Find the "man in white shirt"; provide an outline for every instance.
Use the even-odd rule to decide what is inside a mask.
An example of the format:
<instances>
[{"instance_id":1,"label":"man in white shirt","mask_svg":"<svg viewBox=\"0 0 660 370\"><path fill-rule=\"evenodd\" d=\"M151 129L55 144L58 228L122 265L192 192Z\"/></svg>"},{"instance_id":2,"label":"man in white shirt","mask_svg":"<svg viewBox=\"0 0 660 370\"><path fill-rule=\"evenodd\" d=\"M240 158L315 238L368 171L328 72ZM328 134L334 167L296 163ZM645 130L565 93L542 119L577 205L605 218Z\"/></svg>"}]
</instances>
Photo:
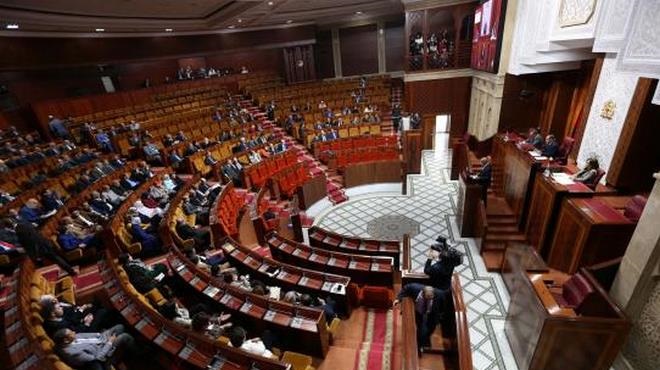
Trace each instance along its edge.
<instances>
[{"instance_id":1,"label":"man in white shirt","mask_svg":"<svg viewBox=\"0 0 660 370\"><path fill-rule=\"evenodd\" d=\"M239 326L236 326L232 328L230 335L230 343L233 347L242 349L243 350L263 357L270 358L278 358L269 350L268 350L263 342L260 338L253 338L246 341L246 330Z\"/></svg>"}]
</instances>

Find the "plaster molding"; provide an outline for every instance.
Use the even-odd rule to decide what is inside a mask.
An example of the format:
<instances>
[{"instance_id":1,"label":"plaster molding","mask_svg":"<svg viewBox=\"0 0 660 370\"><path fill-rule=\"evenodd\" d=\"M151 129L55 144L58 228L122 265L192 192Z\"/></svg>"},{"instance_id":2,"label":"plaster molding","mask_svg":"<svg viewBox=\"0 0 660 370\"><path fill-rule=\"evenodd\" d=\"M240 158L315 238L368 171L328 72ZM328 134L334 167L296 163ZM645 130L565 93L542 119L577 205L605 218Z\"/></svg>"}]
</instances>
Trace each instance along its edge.
<instances>
[{"instance_id":1,"label":"plaster molding","mask_svg":"<svg viewBox=\"0 0 660 370\"><path fill-rule=\"evenodd\" d=\"M558 19L559 27L564 28L587 24L592 18L595 12L596 4L596 0L561 0L560 3Z\"/></svg>"}]
</instances>

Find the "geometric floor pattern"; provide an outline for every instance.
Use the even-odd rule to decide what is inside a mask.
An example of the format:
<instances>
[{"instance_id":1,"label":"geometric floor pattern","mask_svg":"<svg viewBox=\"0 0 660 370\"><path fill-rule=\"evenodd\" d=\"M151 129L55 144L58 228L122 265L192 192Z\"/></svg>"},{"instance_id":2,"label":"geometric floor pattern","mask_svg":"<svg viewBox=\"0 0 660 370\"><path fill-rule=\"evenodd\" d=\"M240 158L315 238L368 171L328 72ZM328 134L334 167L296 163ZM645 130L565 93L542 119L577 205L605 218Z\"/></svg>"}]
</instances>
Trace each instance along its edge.
<instances>
[{"instance_id":1,"label":"geometric floor pattern","mask_svg":"<svg viewBox=\"0 0 660 370\"><path fill-rule=\"evenodd\" d=\"M425 262L429 247L439 235L447 237L448 241L464 254L463 264L456 267L455 272L459 272L468 314L473 365L476 370L517 370L503 331L505 317L509 299L499 275L487 272L473 240L469 238L460 238L455 221L457 188L457 182L449 180L449 170L451 162L451 152L447 149L443 150L424 151L422 155L422 173L418 175L409 175L407 195L391 193L366 195L357 197L321 212L315 219L314 224L341 234L363 237L372 237L368 231L369 223L373 224L374 220L385 216L404 217L415 221L419 225L418 234L411 238L412 271L421 271ZM447 137L437 137L436 142L443 142Z\"/></svg>"}]
</instances>

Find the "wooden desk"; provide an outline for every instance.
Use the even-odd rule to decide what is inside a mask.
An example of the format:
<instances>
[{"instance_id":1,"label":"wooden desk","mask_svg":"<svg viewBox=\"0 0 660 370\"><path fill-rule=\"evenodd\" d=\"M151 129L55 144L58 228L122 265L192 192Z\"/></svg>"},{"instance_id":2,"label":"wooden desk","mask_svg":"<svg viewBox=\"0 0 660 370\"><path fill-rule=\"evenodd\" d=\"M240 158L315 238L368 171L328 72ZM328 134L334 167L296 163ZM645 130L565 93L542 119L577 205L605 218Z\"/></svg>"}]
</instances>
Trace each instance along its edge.
<instances>
[{"instance_id":1,"label":"wooden desk","mask_svg":"<svg viewBox=\"0 0 660 370\"><path fill-rule=\"evenodd\" d=\"M543 282L544 274L529 274L524 271L519 271L521 283L512 295L505 323L505 331L519 370L608 370L625 341L631 324L620 310L609 299L606 293L587 272L585 276L594 287L601 302L602 311L597 315L586 312L577 313L570 309L559 307Z\"/></svg>"},{"instance_id":2,"label":"wooden desk","mask_svg":"<svg viewBox=\"0 0 660 370\"><path fill-rule=\"evenodd\" d=\"M469 237L482 236L477 234L479 229L478 225L479 221L477 217L482 200L483 185L472 179L466 171L462 171L459 177L459 188L457 200L457 205L456 220L460 233L461 237Z\"/></svg>"},{"instance_id":3,"label":"wooden desk","mask_svg":"<svg viewBox=\"0 0 660 370\"><path fill-rule=\"evenodd\" d=\"M547 262L550 267L570 274L575 273L579 267L588 266L620 257L624 254L636 225L614 209L596 198L578 199L565 199L562 204L552 242L548 254Z\"/></svg>"},{"instance_id":4,"label":"wooden desk","mask_svg":"<svg viewBox=\"0 0 660 370\"><path fill-rule=\"evenodd\" d=\"M529 209L529 216L526 225L526 236L532 246L534 246L541 256L547 257L549 245L553 236L557 218L563 199L569 198L590 197L595 193L583 183L577 183L569 185L562 185L558 183L551 178L545 176L541 173L536 173L531 201Z\"/></svg>"},{"instance_id":5,"label":"wooden desk","mask_svg":"<svg viewBox=\"0 0 660 370\"><path fill-rule=\"evenodd\" d=\"M326 178L324 174L320 174L308 180L301 186L296 189L296 192L298 196L298 202L299 208L304 210L310 207L315 203L323 198L327 195L327 189Z\"/></svg>"},{"instance_id":6,"label":"wooden desk","mask_svg":"<svg viewBox=\"0 0 660 370\"><path fill-rule=\"evenodd\" d=\"M358 283L392 287L394 280L393 258L378 256L367 256L359 254L336 252L310 246L287 239L275 233L271 233L267 238L267 243L273 256L276 260L296 265L305 265L319 271L325 271L350 277L352 281Z\"/></svg>"},{"instance_id":7,"label":"wooden desk","mask_svg":"<svg viewBox=\"0 0 660 370\"><path fill-rule=\"evenodd\" d=\"M397 183L401 182L402 176L402 162L399 160L392 160L390 161L374 161L351 164L345 167L344 174L344 182L346 188L375 183Z\"/></svg>"},{"instance_id":8,"label":"wooden desk","mask_svg":"<svg viewBox=\"0 0 660 370\"><path fill-rule=\"evenodd\" d=\"M279 286L286 290L294 290L320 297L330 296L337 304L337 308L340 313L350 314L350 309L355 302L349 302L346 290L351 281L349 277L311 270L283 263L267 257L262 256L230 238L218 243L230 263L241 272L257 278L267 284ZM245 263L248 256L260 264Z\"/></svg>"},{"instance_id":9,"label":"wooden desk","mask_svg":"<svg viewBox=\"0 0 660 370\"><path fill-rule=\"evenodd\" d=\"M282 342L284 348L316 356L324 357L328 349L329 336L323 310L296 306L261 296L256 295L237 287L232 287L202 271L198 270L179 250L173 249L168 260L175 274L196 291L201 302L205 300L216 305L220 305L237 317L244 317L251 328L256 328L258 332L268 329L276 333L279 338L297 338L301 340ZM187 275L186 271L193 271L193 275Z\"/></svg>"},{"instance_id":10,"label":"wooden desk","mask_svg":"<svg viewBox=\"0 0 660 370\"><path fill-rule=\"evenodd\" d=\"M401 243L397 241L390 241L350 237L338 234L320 228L314 225L309 231L309 237L310 245L318 248L322 248L329 251L336 251L371 256L379 256L392 257L395 271L400 267L399 261L400 259Z\"/></svg>"},{"instance_id":11,"label":"wooden desk","mask_svg":"<svg viewBox=\"0 0 660 370\"><path fill-rule=\"evenodd\" d=\"M547 265L531 245L516 243L510 243L505 250L505 254L501 272L501 275L509 294L513 294L519 287L520 282L519 279L521 275L520 272L537 273L545 273L549 270Z\"/></svg>"},{"instance_id":12,"label":"wooden desk","mask_svg":"<svg viewBox=\"0 0 660 370\"><path fill-rule=\"evenodd\" d=\"M415 173L414 174L420 173L421 167L421 161L423 145L422 133L420 129L414 130L413 129L402 132L402 146L405 174Z\"/></svg>"},{"instance_id":13,"label":"wooden desk","mask_svg":"<svg viewBox=\"0 0 660 370\"><path fill-rule=\"evenodd\" d=\"M494 189L496 193L503 194L507 202L517 219L520 228L524 227L526 222L531 195L535 180L536 172L540 170L543 163L534 159L529 153L517 147L516 142L519 138L510 136L512 139L507 141L505 135L496 135L493 141L493 173L499 178L494 178L494 183L498 188Z\"/></svg>"}]
</instances>

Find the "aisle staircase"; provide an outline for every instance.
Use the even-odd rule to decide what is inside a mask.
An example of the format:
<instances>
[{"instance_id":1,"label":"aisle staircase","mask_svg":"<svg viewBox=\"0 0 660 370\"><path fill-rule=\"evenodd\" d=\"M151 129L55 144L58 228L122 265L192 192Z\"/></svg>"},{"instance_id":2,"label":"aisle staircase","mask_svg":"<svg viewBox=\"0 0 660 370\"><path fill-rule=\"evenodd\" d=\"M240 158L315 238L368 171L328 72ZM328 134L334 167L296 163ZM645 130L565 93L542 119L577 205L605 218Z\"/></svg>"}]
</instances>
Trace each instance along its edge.
<instances>
[{"instance_id":1,"label":"aisle staircase","mask_svg":"<svg viewBox=\"0 0 660 370\"><path fill-rule=\"evenodd\" d=\"M326 174L326 187L328 195L328 199L334 206L348 200L343 184L343 177L334 171L329 171L327 167L323 165L302 145L297 142L294 138L290 136L280 127L274 125L271 121L267 119L266 114L250 100L241 100L240 105L245 108L257 119L262 122L263 129L272 128L276 136L281 136L284 140L287 146L293 150L296 154L299 162L303 162L312 176L316 176L322 173ZM309 219L303 218L303 221L311 224Z\"/></svg>"},{"instance_id":2,"label":"aisle staircase","mask_svg":"<svg viewBox=\"0 0 660 370\"><path fill-rule=\"evenodd\" d=\"M524 242L526 239L525 235L518 228L518 222L516 217L511 210L504 198L496 196L491 193L488 196L486 212L488 225L487 232L483 239L481 253L488 271L499 271L503 260L507 242Z\"/></svg>"}]
</instances>

